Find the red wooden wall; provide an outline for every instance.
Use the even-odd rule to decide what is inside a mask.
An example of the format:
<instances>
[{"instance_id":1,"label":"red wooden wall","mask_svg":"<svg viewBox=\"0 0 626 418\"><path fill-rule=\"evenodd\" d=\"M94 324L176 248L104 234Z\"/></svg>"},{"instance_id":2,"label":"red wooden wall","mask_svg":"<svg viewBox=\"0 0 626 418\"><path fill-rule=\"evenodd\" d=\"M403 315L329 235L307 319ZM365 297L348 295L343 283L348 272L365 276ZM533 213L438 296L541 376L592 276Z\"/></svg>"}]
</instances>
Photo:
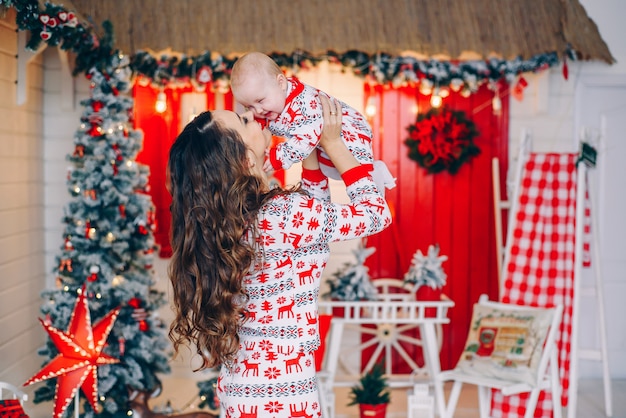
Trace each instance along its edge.
<instances>
[{"instance_id":1,"label":"red wooden wall","mask_svg":"<svg viewBox=\"0 0 626 418\"><path fill-rule=\"evenodd\" d=\"M372 96L378 111L371 122L374 133L374 150L375 158L384 160L397 180L397 188L387 191L386 195L394 216L392 226L378 235L370 238L367 245L378 248L367 260L371 278L394 277L402 279L417 248L425 254L430 244L440 244L440 254L450 257L442 264L448 277L443 292L456 303L449 313L451 323L445 326L441 359L444 370L453 367L463 349L471 315L472 305L483 292L495 299L498 295L492 180L492 157L498 157L501 163L500 178L506 178L508 159L508 97L505 86L501 88L502 110L499 115L495 115L492 108L493 93L485 86L468 98L452 92L444 101L444 105L455 110L462 110L476 125L480 135L474 141L482 151L453 176L447 172L430 174L407 156L408 148L403 142L407 135L407 127L415 122L416 116L414 112L416 101L420 112L428 112L430 97L419 94L416 88L395 89L365 86L366 97ZM501 187L502 197L506 196L505 187Z\"/></svg>"}]
</instances>

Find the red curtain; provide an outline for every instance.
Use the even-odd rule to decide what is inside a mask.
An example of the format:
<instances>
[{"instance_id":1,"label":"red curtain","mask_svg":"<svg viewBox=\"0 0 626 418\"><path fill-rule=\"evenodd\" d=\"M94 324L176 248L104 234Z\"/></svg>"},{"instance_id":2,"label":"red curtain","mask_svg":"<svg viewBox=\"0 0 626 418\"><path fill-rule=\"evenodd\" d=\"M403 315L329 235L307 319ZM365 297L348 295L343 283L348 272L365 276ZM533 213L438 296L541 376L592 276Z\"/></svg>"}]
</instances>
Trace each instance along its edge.
<instances>
[{"instance_id":1,"label":"red curtain","mask_svg":"<svg viewBox=\"0 0 626 418\"><path fill-rule=\"evenodd\" d=\"M502 108L498 115L492 109L493 92L484 86L467 98L453 92L444 101L444 105L455 110L462 110L476 125L479 135L474 140L481 152L452 176L447 172L429 174L414 161L408 158L408 147L403 143L408 134L407 127L416 122L415 105L423 114L430 109L430 96L420 95L416 88L366 87L365 94L378 110L371 123L374 133L374 148L375 158L384 160L397 180L397 188L387 191L386 197L392 209L393 223L391 227L369 240L367 245L377 248L376 252L366 260L372 278L393 277L402 279L417 248L426 253L430 244L440 244L440 254L450 257L443 264L447 277L447 283L442 292L456 303L449 312L450 324L445 326L441 362L444 369L454 367L465 342L473 304L482 293L488 293L492 299L497 299L498 293L492 181L492 158L498 157L500 162L500 178L506 178L508 159L508 121L509 117L508 86L501 86ZM421 351L413 352L413 358L421 358ZM506 191L503 185L501 194L505 199ZM411 370L397 370L396 373L407 373Z\"/></svg>"}]
</instances>

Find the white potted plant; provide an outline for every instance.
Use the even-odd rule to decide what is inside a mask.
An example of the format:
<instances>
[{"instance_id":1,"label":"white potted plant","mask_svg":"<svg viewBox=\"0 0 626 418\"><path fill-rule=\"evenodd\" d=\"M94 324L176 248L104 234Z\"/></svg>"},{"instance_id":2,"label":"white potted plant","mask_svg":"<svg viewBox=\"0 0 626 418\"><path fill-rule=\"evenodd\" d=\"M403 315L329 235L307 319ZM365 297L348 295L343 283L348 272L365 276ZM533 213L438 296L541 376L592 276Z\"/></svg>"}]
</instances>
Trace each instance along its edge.
<instances>
[{"instance_id":1,"label":"white potted plant","mask_svg":"<svg viewBox=\"0 0 626 418\"><path fill-rule=\"evenodd\" d=\"M447 276L441 264L449 258L443 255L439 255L440 248L438 244L429 246L426 256L419 249L415 252L410 266L404 277L404 282L412 285L417 300L440 300L442 289L445 285Z\"/></svg>"}]
</instances>

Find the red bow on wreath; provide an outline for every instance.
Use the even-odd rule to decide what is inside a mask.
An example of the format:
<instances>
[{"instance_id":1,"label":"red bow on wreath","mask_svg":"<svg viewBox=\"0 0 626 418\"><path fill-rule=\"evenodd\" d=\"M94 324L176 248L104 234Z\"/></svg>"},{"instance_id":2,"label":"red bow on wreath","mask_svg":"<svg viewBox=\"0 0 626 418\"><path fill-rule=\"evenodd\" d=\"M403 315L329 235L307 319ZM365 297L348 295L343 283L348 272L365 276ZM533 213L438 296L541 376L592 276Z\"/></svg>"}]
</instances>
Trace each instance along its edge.
<instances>
[{"instance_id":1,"label":"red bow on wreath","mask_svg":"<svg viewBox=\"0 0 626 418\"><path fill-rule=\"evenodd\" d=\"M473 122L467 118L463 111L455 111L444 108L436 109L432 108L428 113L419 115L415 124L408 127L409 137L404 142L409 148L409 157L423 167L430 173L435 173L446 170L452 174L456 173L462 164L474 156L479 154L480 150L473 142L473 138L477 136L478 132Z\"/></svg>"}]
</instances>

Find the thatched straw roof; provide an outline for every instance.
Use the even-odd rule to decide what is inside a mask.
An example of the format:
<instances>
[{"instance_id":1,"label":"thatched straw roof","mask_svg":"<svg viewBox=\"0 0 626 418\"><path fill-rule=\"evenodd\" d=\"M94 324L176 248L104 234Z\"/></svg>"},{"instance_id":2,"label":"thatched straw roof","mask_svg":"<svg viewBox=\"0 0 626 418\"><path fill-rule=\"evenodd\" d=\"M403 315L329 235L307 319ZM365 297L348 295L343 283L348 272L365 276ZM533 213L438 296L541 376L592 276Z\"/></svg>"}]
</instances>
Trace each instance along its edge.
<instances>
[{"instance_id":1,"label":"thatched straw roof","mask_svg":"<svg viewBox=\"0 0 626 418\"><path fill-rule=\"evenodd\" d=\"M170 50L187 54L196 54L207 50L233 56L251 50L288 53L299 50L319 55L330 50L340 53L356 49L370 54L381 52L397 55L409 53L425 58L472 59L495 57L503 59L524 58L551 52L562 53L570 47L584 60L597 60L612 64L614 60L596 25L577 0L285 0L71 0L78 13L99 27L105 19L113 23L117 48L129 53L145 49L155 51Z\"/></svg>"}]
</instances>

